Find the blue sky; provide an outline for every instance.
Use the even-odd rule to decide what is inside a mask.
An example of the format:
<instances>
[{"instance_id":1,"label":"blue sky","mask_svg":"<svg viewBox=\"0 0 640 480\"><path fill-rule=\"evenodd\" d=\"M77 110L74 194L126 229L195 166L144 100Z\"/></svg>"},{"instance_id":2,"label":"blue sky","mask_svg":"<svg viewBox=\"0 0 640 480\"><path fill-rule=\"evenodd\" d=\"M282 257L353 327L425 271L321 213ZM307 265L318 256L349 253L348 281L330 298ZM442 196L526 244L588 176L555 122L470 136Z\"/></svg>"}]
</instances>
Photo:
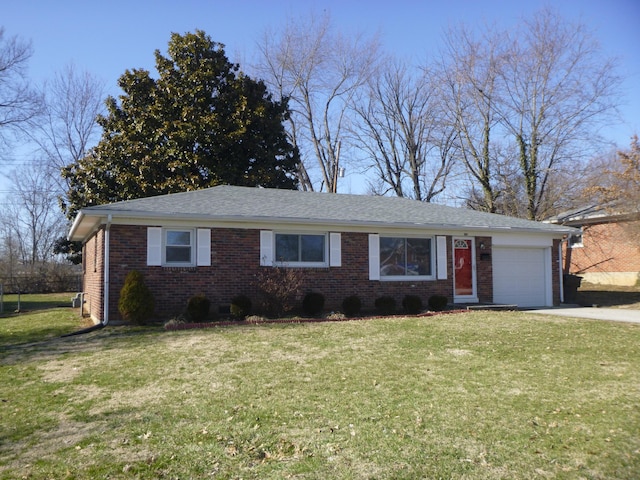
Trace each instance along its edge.
<instances>
[{"instance_id":1,"label":"blue sky","mask_svg":"<svg viewBox=\"0 0 640 480\"><path fill-rule=\"evenodd\" d=\"M472 25L480 25L485 22L511 26L520 18L550 4L569 20L585 23L600 41L606 54L620 58L620 74L626 76L622 123L609 128L607 136L622 148L628 147L630 137L640 129L640 0L572 0L549 2L530 0L504 0L390 1L372 0L366 1L332 0L306 2L302 0L217 0L147 1L4 0L0 6L0 26L4 26L6 35L17 35L33 44L34 54L30 61L30 77L37 81L48 78L71 62L80 70L87 70L104 81L110 94L118 95L117 79L128 68L147 68L155 75L153 53L156 48L165 51L171 32L184 33L198 28L207 32L213 40L225 44L227 56L243 65L253 61L256 50L255 45L266 28L277 29L288 17L328 10L338 28L343 31L380 32L383 45L390 52L419 61L436 51L445 27L463 22Z\"/></svg>"}]
</instances>

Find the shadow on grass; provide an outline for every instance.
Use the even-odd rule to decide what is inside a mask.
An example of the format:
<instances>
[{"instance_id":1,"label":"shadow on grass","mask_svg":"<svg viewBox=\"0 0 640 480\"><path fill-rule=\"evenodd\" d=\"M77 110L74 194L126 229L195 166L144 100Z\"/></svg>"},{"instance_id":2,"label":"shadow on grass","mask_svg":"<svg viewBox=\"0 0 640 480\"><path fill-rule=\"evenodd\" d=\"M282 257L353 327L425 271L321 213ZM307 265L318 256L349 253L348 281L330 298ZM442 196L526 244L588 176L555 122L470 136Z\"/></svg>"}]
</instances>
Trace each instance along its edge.
<instances>
[{"instance_id":1,"label":"shadow on grass","mask_svg":"<svg viewBox=\"0 0 640 480\"><path fill-rule=\"evenodd\" d=\"M128 340L128 344L134 347L140 344L148 345L152 337L164 332L163 328L155 327L106 326L107 327L84 334L68 336L60 336L66 333L53 330L55 336L41 340L0 345L0 363L7 365L34 360L45 360L69 353L93 352L99 349L106 350L119 348L119 340ZM44 334L44 330L39 330L39 334Z\"/></svg>"}]
</instances>

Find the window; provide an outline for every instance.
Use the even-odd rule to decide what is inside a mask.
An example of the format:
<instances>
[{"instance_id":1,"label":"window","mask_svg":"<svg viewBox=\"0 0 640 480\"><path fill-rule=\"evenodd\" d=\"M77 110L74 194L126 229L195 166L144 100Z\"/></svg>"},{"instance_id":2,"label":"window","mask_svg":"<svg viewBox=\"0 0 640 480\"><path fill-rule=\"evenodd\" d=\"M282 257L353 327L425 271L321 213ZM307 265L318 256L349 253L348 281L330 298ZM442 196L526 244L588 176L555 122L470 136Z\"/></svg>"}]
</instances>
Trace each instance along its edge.
<instances>
[{"instance_id":1,"label":"window","mask_svg":"<svg viewBox=\"0 0 640 480\"><path fill-rule=\"evenodd\" d=\"M381 237L380 236L379 255L380 277L388 279L402 279L406 277L418 277L429 278L433 276L433 257L432 238Z\"/></svg>"},{"instance_id":2,"label":"window","mask_svg":"<svg viewBox=\"0 0 640 480\"><path fill-rule=\"evenodd\" d=\"M582 228L579 234L573 234L569 236L568 241L568 247L571 248L576 248L583 247L583 233Z\"/></svg>"},{"instance_id":3,"label":"window","mask_svg":"<svg viewBox=\"0 0 640 480\"><path fill-rule=\"evenodd\" d=\"M193 265L193 232L190 230L166 230L165 233L164 263L174 265Z\"/></svg>"},{"instance_id":4,"label":"window","mask_svg":"<svg viewBox=\"0 0 640 480\"><path fill-rule=\"evenodd\" d=\"M310 266L326 266L327 250L326 234L303 234L275 233L275 261L279 264L298 264Z\"/></svg>"},{"instance_id":5,"label":"window","mask_svg":"<svg viewBox=\"0 0 640 480\"><path fill-rule=\"evenodd\" d=\"M147 227L147 266L185 267L200 266L211 266L211 230L207 228L200 228L194 229L180 228Z\"/></svg>"}]
</instances>

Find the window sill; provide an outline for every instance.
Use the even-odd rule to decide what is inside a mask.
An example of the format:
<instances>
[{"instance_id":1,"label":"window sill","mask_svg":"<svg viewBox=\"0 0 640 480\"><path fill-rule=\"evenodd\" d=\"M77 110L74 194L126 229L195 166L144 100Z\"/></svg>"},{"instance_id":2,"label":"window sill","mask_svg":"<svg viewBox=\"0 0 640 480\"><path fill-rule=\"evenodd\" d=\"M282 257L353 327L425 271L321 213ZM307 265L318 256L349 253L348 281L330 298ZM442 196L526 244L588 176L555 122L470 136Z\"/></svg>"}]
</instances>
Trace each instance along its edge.
<instances>
[{"instance_id":1,"label":"window sill","mask_svg":"<svg viewBox=\"0 0 640 480\"><path fill-rule=\"evenodd\" d=\"M435 276L380 276L380 281L399 282L411 282L434 281L436 280Z\"/></svg>"},{"instance_id":2,"label":"window sill","mask_svg":"<svg viewBox=\"0 0 640 480\"><path fill-rule=\"evenodd\" d=\"M163 270L169 271L172 272L196 272L198 268L194 265L187 266L187 265L183 266L171 265L162 265Z\"/></svg>"},{"instance_id":3,"label":"window sill","mask_svg":"<svg viewBox=\"0 0 640 480\"><path fill-rule=\"evenodd\" d=\"M290 263L286 263L274 262L273 266L279 268L294 268L299 269L297 268L308 269L328 269L329 265L325 263L296 263L292 262Z\"/></svg>"}]
</instances>

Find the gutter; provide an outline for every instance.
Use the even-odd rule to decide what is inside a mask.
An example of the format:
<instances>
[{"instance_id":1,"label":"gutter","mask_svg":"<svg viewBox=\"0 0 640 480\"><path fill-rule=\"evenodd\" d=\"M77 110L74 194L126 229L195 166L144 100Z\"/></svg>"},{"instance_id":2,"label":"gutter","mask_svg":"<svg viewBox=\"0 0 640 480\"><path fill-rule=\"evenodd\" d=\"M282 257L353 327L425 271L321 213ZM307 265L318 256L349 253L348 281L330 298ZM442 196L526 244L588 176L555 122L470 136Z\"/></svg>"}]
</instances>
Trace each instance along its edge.
<instances>
[{"instance_id":1,"label":"gutter","mask_svg":"<svg viewBox=\"0 0 640 480\"><path fill-rule=\"evenodd\" d=\"M81 210L77 215L67 236L67 238L70 242L75 232L79 226L83 219L85 215Z\"/></svg>"},{"instance_id":2,"label":"gutter","mask_svg":"<svg viewBox=\"0 0 640 480\"><path fill-rule=\"evenodd\" d=\"M450 223L427 223L399 222L391 224L381 221L372 220L328 219L312 219L300 217L279 217L231 215L222 215L216 216L201 214L154 212L139 212L120 210L108 212L104 210L91 210L91 216L108 216L117 215L119 223L125 220L136 220L155 225L157 221L177 217L184 221L194 221L210 223L220 223L266 225L300 225L344 226L360 229L378 229L382 227L420 230L429 229L442 229L463 232L488 232L533 233L562 235L574 232L575 228L562 225L556 225L543 222L538 223L546 224L548 228L540 228L524 226L510 226L470 225Z\"/></svg>"}]
</instances>

